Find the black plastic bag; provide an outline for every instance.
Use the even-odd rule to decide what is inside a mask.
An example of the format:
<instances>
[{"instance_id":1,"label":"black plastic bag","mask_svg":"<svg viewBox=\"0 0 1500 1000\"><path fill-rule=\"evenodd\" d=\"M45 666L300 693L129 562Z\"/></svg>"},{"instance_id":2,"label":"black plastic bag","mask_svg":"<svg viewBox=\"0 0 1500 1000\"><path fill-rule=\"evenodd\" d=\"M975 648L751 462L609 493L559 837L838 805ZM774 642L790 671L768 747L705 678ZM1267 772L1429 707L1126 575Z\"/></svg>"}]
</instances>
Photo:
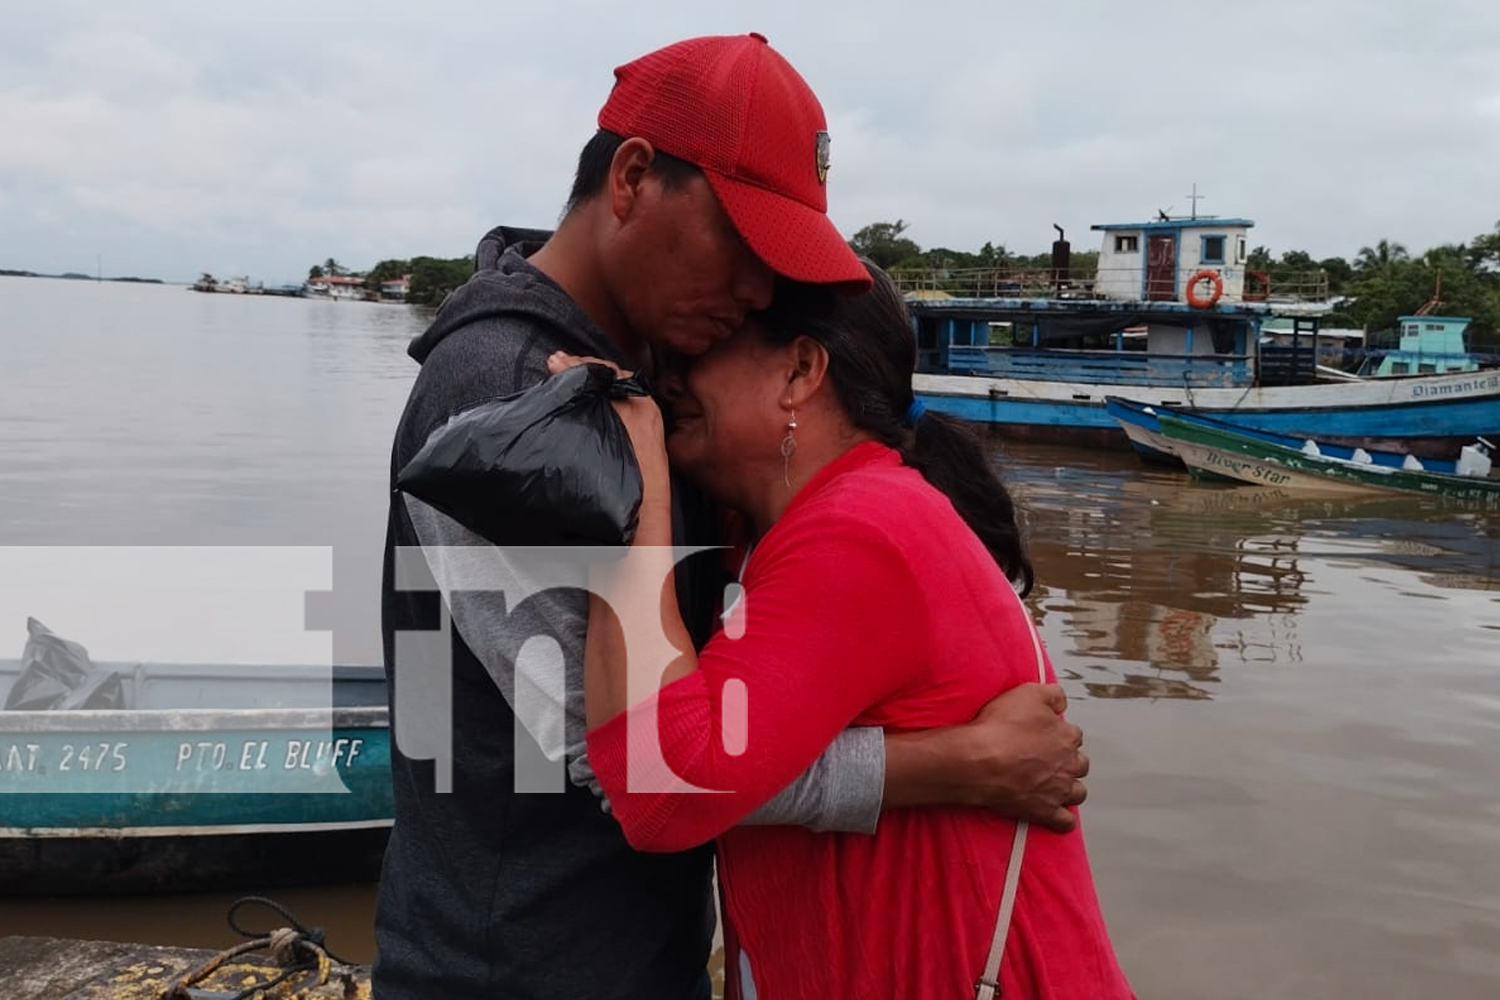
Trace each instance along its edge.
<instances>
[{"instance_id":1,"label":"black plastic bag","mask_svg":"<svg viewBox=\"0 0 1500 1000\"><path fill-rule=\"evenodd\" d=\"M610 400L647 392L634 378L618 379L612 368L597 363L573 367L526 391L473 406L457 413L432 433L414 458L397 475L396 488L424 501L496 545L628 545L634 538L642 495L641 474L628 435Z\"/></svg>"},{"instance_id":2,"label":"black plastic bag","mask_svg":"<svg viewBox=\"0 0 1500 1000\"><path fill-rule=\"evenodd\" d=\"M22 655L23 668L6 698L5 710L24 710L120 709L125 707L123 683L117 672L94 667L83 645L59 637L34 618L27 618L29 636Z\"/></svg>"}]
</instances>

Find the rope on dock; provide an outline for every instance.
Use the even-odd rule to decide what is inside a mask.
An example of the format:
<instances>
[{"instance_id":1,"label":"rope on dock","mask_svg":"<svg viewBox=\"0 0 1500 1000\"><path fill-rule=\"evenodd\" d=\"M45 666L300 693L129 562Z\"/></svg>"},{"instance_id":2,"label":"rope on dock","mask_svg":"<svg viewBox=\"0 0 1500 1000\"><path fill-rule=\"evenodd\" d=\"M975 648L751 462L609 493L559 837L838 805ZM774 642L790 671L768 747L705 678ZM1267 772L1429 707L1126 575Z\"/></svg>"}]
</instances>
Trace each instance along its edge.
<instances>
[{"instance_id":1,"label":"rope on dock","mask_svg":"<svg viewBox=\"0 0 1500 1000\"><path fill-rule=\"evenodd\" d=\"M215 993L221 1000L246 1000L268 991L300 973L307 973L306 978L295 989L304 990L328 984L333 962L346 966L352 964L328 950L324 945L325 934L322 928L306 928L284 907L267 897L251 896L239 899L230 908L227 919L231 929L249 940L221 952L177 978L160 995L160 1000L198 1000L193 985L202 982L232 960L254 951L268 951L283 971L266 982L255 984L233 994ZM246 930L236 921L236 913L246 905L259 905L272 909L289 924L260 934ZM345 976L346 995L353 979Z\"/></svg>"}]
</instances>

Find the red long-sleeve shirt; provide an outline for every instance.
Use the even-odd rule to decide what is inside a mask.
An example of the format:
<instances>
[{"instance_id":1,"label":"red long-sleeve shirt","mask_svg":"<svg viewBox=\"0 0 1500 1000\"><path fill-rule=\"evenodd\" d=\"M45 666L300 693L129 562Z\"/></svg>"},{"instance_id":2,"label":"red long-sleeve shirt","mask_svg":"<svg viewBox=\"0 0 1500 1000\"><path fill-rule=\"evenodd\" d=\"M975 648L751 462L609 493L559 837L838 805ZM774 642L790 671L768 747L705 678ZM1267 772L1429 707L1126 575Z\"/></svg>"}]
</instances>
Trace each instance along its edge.
<instances>
[{"instance_id":1,"label":"red long-sleeve shirt","mask_svg":"<svg viewBox=\"0 0 1500 1000\"><path fill-rule=\"evenodd\" d=\"M815 996L934 998L971 996L991 939L1016 824L975 808L888 810L874 836L734 825L801 773L839 732L853 724L908 731L964 723L999 692L1038 676L1026 614L990 555L943 497L885 446L867 442L827 465L799 494L755 549L744 578L743 635L720 634L702 651L696 672L663 688L654 699L590 732L589 757L630 842L643 850L675 850L717 837L732 997L743 951L759 1000ZM1109 942L1080 832L1064 835L1031 830L1002 972L1003 996L1107 999L1132 997ZM747 726L725 738L723 703L727 683L744 686ZM664 770L638 745L654 725ZM709 792L663 791L674 776ZM637 760L627 768L627 727Z\"/></svg>"}]
</instances>

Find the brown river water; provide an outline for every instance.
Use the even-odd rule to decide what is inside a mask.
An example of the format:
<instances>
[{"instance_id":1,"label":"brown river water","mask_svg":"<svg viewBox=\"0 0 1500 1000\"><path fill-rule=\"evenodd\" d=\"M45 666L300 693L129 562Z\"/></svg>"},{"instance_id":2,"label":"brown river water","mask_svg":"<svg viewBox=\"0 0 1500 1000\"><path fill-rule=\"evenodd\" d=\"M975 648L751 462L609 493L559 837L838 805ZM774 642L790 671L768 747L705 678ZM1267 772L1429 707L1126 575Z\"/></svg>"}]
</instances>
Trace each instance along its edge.
<instances>
[{"instance_id":1,"label":"brown river water","mask_svg":"<svg viewBox=\"0 0 1500 1000\"><path fill-rule=\"evenodd\" d=\"M992 449L1023 509L1040 583L1031 601L1094 762L1084 822L1104 910L1126 971L1143 999L1500 997L1500 517L1417 499L1349 503L1301 500L1267 488L1214 486L1139 464L1131 454L1004 444ZM0 277L0 562L7 547L101 545L329 546L333 591L348 598L330 644L339 662L377 661L375 602L389 436L414 370L402 347L425 319L408 307L203 295L176 288ZM236 942L223 917L237 893L121 899L0 899L0 932L221 948ZM335 952L370 959L373 885L273 891L304 923L326 927ZM32 588L0 578L0 657L19 656ZM211 641L216 623L175 621L165 609L159 631ZM84 641L91 622L48 623Z\"/></svg>"}]
</instances>

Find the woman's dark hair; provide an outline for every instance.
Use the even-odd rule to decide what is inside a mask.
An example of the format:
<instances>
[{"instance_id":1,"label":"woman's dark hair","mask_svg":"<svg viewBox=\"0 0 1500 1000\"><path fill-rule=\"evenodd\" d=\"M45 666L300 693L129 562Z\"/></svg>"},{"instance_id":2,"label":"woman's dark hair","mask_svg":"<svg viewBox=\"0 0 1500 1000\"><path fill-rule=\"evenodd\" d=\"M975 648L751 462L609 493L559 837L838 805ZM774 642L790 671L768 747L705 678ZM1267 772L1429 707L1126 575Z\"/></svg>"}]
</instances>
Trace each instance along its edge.
<instances>
[{"instance_id":1,"label":"woman's dark hair","mask_svg":"<svg viewBox=\"0 0 1500 1000\"><path fill-rule=\"evenodd\" d=\"M783 282L778 285L772 306L760 317L763 336L772 344L785 344L804 334L823 346L829 357L829 376L844 410L857 427L899 452L905 464L919 471L932 486L943 492L1023 596L1031 590L1035 574L1020 534L1013 501L971 427L939 413L923 412L910 424L907 417L913 402L912 376L916 358L916 342L910 316L895 282L867 259L864 263L874 282L870 291L854 296L839 295L825 287Z\"/></svg>"},{"instance_id":2,"label":"woman's dark hair","mask_svg":"<svg viewBox=\"0 0 1500 1000\"><path fill-rule=\"evenodd\" d=\"M564 212L570 212L603 190L610 166L615 154L625 140L623 136L600 128L586 144L580 154L573 184ZM652 162L652 169L660 173L665 190L674 190L701 173L698 167L686 161L657 150Z\"/></svg>"}]
</instances>

